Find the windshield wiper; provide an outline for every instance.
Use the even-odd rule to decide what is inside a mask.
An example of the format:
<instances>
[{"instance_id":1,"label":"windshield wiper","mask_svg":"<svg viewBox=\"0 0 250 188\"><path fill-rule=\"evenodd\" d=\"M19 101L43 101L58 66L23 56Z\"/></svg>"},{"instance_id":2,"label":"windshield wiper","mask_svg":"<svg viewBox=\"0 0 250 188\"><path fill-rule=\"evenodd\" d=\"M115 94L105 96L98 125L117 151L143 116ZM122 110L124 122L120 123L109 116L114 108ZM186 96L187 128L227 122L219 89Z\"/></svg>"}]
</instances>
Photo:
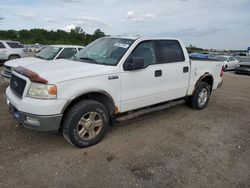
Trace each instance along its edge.
<instances>
[{"instance_id":1,"label":"windshield wiper","mask_svg":"<svg viewBox=\"0 0 250 188\"><path fill-rule=\"evenodd\" d=\"M98 62L94 59L87 57L81 57L78 59L82 60L86 60L91 62L92 63L98 64Z\"/></svg>"}]
</instances>

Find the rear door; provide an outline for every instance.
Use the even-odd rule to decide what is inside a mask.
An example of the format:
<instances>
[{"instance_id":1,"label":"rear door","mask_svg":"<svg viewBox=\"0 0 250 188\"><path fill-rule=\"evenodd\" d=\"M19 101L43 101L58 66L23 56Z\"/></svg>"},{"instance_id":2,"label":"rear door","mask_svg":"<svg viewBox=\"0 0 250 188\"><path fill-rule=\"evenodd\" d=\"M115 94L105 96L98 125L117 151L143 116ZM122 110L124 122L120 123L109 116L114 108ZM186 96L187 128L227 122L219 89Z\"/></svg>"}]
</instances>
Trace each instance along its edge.
<instances>
[{"instance_id":1,"label":"rear door","mask_svg":"<svg viewBox=\"0 0 250 188\"><path fill-rule=\"evenodd\" d=\"M163 80L163 89L165 101L180 98L185 96L187 92L189 81L190 68L190 64L189 62L185 60L184 51L183 53L182 47L178 40L157 40L156 43L156 49L157 61L161 66L162 64Z\"/></svg>"}]
</instances>

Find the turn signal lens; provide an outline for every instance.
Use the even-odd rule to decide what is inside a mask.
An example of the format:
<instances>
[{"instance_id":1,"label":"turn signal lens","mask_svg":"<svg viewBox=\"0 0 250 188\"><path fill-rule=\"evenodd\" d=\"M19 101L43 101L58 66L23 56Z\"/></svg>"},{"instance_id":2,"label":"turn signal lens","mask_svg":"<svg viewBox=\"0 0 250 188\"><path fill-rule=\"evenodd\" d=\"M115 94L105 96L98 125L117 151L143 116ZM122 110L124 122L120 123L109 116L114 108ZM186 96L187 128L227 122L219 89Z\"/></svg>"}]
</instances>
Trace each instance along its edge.
<instances>
[{"instance_id":1,"label":"turn signal lens","mask_svg":"<svg viewBox=\"0 0 250 188\"><path fill-rule=\"evenodd\" d=\"M53 96L56 96L57 94L57 89L56 85L50 85L48 91L49 94Z\"/></svg>"}]
</instances>

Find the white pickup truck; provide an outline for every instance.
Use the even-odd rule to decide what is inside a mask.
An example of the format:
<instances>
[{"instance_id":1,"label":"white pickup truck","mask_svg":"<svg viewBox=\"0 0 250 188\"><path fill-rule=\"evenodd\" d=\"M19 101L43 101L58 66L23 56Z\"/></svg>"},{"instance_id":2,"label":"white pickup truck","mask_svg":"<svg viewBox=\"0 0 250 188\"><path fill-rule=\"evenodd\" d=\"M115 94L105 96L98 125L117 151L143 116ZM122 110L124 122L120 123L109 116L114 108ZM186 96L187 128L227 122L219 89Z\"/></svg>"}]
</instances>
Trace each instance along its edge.
<instances>
[{"instance_id":1,"label":"white pickup truck","mask_svg":"<svg viewBox=\"0 0 250 188\"><path fill-rule=\"evenodd\" d=\"M159 39L153 38L127 38L105 37L96 40L79 52L70 60L61 59L56 60L52 63L47 62L28 65L24 67L17 67L12 73L10 84L6 91L8 105L11 115L22 125L28 128L44 131L62 130L65 139L72 144L78 147L87 147L98 143L103 137L116 118L131 111L177 99L184 99L188 105L194 109L203 109L207 106L212 90L220 87L222 83L223 67L223 63L218 61L195 61L191 62L185 47L178 39L163 38Z\"/></svg>"}]
</instances>

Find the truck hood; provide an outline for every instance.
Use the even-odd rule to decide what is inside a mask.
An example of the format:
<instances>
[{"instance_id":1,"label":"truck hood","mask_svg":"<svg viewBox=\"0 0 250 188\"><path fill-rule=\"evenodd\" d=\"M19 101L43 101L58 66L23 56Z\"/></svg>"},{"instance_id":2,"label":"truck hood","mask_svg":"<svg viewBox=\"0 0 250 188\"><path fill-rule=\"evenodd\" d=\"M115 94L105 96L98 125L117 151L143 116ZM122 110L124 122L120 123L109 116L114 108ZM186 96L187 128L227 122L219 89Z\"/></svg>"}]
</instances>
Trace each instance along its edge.
<instances>
[{"instance_id":1,"label":"truck hood","mask_svg":"<svg viewBox=\"0 0 250 188\"><path fill-rule=\"evenodd\" d=\"M113 73L118 72L118 68L117 66L113 66L101 65L89 63L63 59L57 59L59 60L45 61L42 63L35 63L27 65L24 67L36 73L41 77L45 79L50 83L55 83L76 79L87 77L98 76L105 75Z\"/></svg>"},{"instance_id":2,"label":"truck hood","mask_svg":"<svg viewBox=\"0 0 250 188\"><path fill-rule=\"evenodd\" d=\"M42 62L47 61L39 58L31 57L26 57L24 58L20 58L8 61L5 62L4 65L12 67L24 66L35 63L40 62Z\"/></svg>"}]
</instances>

